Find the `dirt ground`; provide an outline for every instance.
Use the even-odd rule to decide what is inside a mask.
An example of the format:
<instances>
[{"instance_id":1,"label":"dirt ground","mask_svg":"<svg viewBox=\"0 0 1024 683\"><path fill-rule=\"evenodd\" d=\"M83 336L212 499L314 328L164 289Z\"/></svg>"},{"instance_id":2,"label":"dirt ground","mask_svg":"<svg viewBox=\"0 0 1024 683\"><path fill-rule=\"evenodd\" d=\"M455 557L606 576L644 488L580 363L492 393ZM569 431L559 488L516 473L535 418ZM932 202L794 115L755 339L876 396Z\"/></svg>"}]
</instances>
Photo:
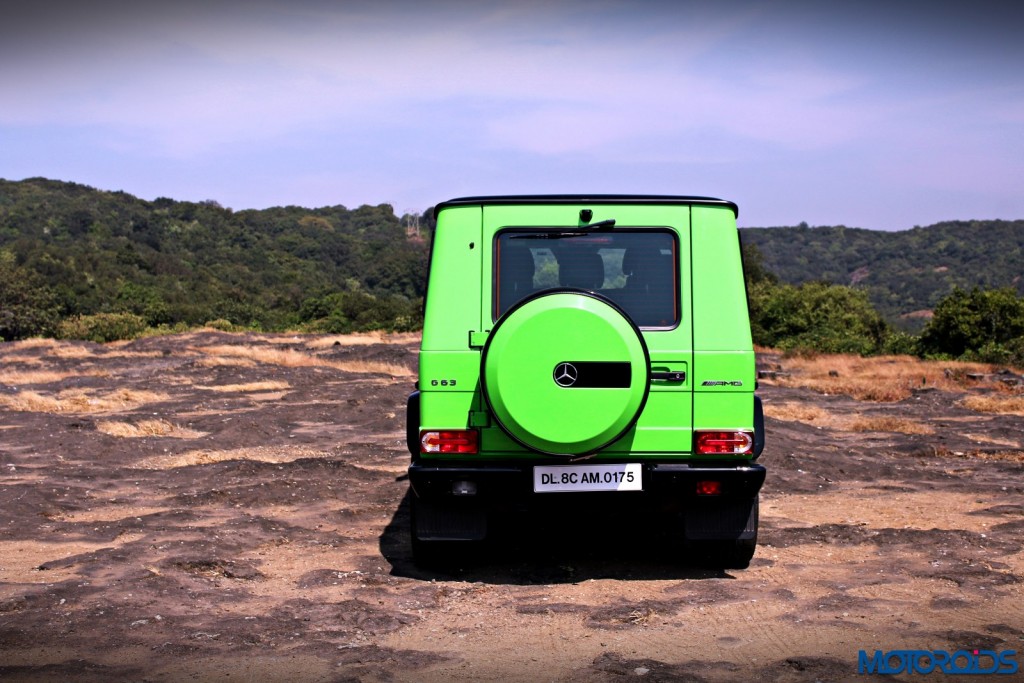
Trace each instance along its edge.
<instances>
[{"instance_id":1,"label":"dirt ground","mask_svg":"<svg viewBox=\"0 0 1024 683\"><path fill-rule=\"evenodd\" d=\"M858 650L1024 650L1024 417L969 411L956 392L928 389L896 403L869 403L761 382L768 420L760 546L748 570L713 571L690 565L664 537L648 533L632 519L539 520L506 538L477 562L442 574L420 571L410 561L403 401L414 385L416 338L231 335L210 331L109 345L39 341L0 345L0 679L12 681L682 681L869 681L857 672ZM896 417L892 431L841 430L853 420ZM898 675L892 680L944 680L935 675ZM1024 680L1022 672L997 680Z\"/></svg>"}]
</instances>

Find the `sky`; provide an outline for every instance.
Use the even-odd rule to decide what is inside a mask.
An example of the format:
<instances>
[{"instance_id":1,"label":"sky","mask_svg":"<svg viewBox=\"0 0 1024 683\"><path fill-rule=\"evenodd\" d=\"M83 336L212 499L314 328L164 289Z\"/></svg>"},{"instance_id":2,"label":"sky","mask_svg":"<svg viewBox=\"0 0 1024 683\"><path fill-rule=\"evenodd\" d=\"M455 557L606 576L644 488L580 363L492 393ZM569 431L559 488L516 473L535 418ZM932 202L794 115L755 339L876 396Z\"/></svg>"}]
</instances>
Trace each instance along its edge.
<instances>
[{"instance_id":1,"label":"sky","mask_svg":"<svg viewBox=\"0 0 1024 683\"><path fill-rule=\"evenodd\" d=\"M416 2L299 0L58 1L0 2L0 179L47 177L152 199L213 200L236 210L284 205L312 207L390 203L400 216L460 195L606 193L704 195L737 202L740 226L829 225L896 230L948 220L1024 218L1024 3L987 0L954 3L915 0L654 2L633 1Z\"/></svg>"}]
</instances>

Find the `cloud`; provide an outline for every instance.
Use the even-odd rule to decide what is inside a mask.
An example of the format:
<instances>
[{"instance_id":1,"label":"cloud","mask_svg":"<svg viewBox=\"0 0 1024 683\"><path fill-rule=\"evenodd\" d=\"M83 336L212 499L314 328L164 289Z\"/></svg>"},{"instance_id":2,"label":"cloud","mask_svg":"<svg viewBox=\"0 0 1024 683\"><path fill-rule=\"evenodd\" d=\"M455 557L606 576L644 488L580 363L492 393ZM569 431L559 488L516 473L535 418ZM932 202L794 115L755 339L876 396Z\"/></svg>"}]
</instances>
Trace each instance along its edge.
<instances>
[{"instance_id":1,"label":"cloud","mask_svg":"<svg viewBox=\"0 0 1024 683\"><path fill-rule=\"evenodd\" d=\"M924 191L1010 193L1024 157L1024 90L1018 72L1024 49L1011 28L1021 13L981 0L967 8L916 2L843 5L801 0L735 3L580 1L500 3L252 0L246 3L190 0L160 4L111 0L77 3L36 0L5 14L0 36L0 138L17 139L18 168L39 168L37 159L76 158L75 174L93 157L107 169L145 169L148 187L158 187L160 169L174 169L173 183L207 169L198 197L218 196L238 208L275 198L332 203L331 186L353 188L345 200L411 202L459 187L542 189L572 183L581 191L662 191L773 187L772 198L797 186L801 200L812 191L835 202L850 188L914 187ZM14 160L9 151L0 175L10 175Z\"/></svg>"},{"instance_id":2,"label":"cloud","mask_svg":"<svg viewBox=\"0 0 1024 683\"><path fill-rule=\"evenodd\" d=\"M453 118L449 109L470 102L492 119L479 129L489 131L488 145L504 142L525 151L534 148L533 137L516 132L532 126L555 131L571 128L571 110L589 113L581 125L592 133L586 140L629 136L630 126L613 120L619 116L651 126L670 112L654 99L685 86L685 57L709 49L708 37L730 30L711 21L686 30L637 35L634 30L600 23L623 10L618 3L586 5L528 5L469 10L459 2L419 11L411 4L371 11L368 6L307 3L287 12L275 2L256 3L236 16L194 4L139 13L132 5L107 2L90 23L81 8L67 16L41 42L22 41L17 58L0 67L0 96L11 104L0 113L2 123L120 126L146 137L165 154L182 156L233 143L270 139L311 126L373 130L416 118L437 126ZM27 14L19 19L36 30L44 18ZM74 22L85 22L78 33L72 29ZM671 118L686 121L677 109ZM647 73L638 79L638 65Z\"/></svg>"}]
</instances>

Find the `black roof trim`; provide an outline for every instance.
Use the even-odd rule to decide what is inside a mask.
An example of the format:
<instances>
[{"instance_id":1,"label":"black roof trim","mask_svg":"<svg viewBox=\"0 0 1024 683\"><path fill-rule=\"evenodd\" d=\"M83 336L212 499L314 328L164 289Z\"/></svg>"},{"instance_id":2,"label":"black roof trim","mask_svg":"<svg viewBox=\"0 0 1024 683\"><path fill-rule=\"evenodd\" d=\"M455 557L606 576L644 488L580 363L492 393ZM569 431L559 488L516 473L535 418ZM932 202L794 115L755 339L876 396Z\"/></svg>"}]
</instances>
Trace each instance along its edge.
<instances>
[{"instance_id":1,"label":"black roof trim","mask_svg":"<svg viewBox=\"0 0 1024 683\"><path fill-rule=\"evenodd\" d=\"M489 205L546 204L589 204L593 205L610 204L644 204L720 206L730 208L738 218L738 208L735 203L721 199L699 196L649 195L623 195L601 194L589 195L567 194L554 194L550 195L521 195L475 196L455 198L436 205L434 209L435 219L442 209L456 206Z\"/></svg>"}]
</instances>

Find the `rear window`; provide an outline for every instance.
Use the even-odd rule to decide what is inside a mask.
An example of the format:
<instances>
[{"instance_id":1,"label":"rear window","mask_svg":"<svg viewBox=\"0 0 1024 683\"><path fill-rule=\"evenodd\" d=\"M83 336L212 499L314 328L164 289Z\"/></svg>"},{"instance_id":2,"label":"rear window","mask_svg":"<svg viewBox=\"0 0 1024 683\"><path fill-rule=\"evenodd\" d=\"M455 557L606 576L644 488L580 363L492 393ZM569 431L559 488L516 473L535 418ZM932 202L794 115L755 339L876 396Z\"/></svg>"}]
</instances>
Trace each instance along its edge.
<instances>
[{"instance_id":1,"label":"rear window","mask_svg":"<svg viewBox=\"0 0 1024 683\"><path fill-rule=\"evenodd\" d=\"M529 229L509 229L497 234L494 252L494 287L493 316L496 320L518 302L534 293L547 289L568 287L592 291L607 297L624 309L637 326L647 328L671 328L679 324L679 279L676 234L662 229L637 229L605 231L593 233Z\"/></svg>"}]
</instances>

